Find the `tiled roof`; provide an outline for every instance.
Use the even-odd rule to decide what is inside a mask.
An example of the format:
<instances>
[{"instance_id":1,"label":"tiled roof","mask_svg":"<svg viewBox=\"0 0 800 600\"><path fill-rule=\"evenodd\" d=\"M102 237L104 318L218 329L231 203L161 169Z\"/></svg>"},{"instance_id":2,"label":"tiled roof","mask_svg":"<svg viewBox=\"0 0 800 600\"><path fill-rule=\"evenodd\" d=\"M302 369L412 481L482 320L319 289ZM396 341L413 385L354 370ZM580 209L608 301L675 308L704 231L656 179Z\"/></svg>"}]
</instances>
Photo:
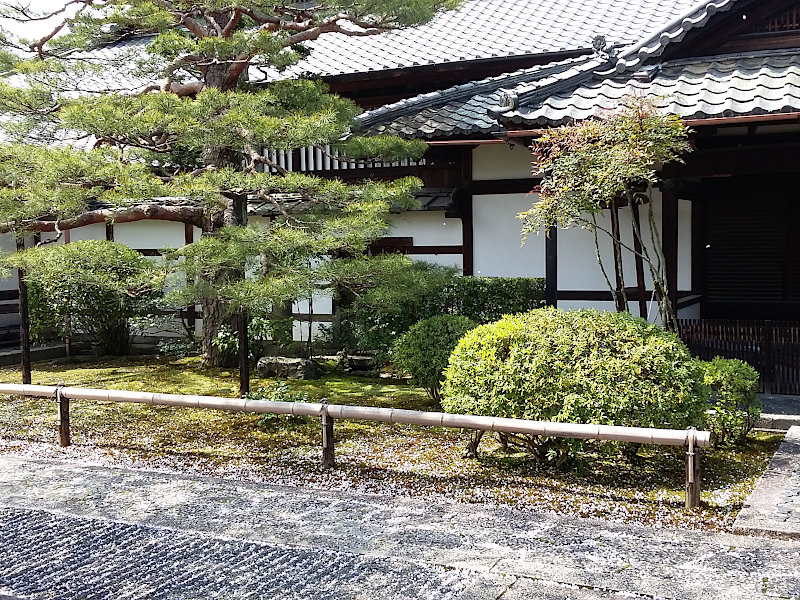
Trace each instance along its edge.
<instances>
[{"instance_id":1,"label":"tiled roof","mask_svg":"<svg viewBox=\"0 0 800 600\"><path fill-rule=\"evenodd\" d=\"M715 14L728 11L735 5L737 0L716 0L703 2L687 13L678 17L658 31L649 35L643 35L636 44L622 52L613 70L619 73L635 68L647 61L659 57L668 45L681 41L690 30L703 27Z\"/></svg>"},{"instance_id":2,"label":"tiled roof","mask_svg":"<svg viewBox=\"0 0 800 600\"><path fill-rule=\"evenodd\" d=\"M574 88L550 95L543 100L530 103L522 101L518 110L503 114L503 121L531 126L542 125L553 126L597 116L606 110L616 108L624 95L657 96L659 109L687 118L710 118L800 111L800 49L735 54L667 62L650 66L637 72L598 78Z\"/></svg>"},{"instance_id":3,"label":"tiled roof","mask_svg":"<svg viewBox=\"0 0 800 600\"><path fill-rule=\"evenodd\" d=\"M283 76L305 73L329 76L485 59L535 54L546 54L579 49L589 49L594 36L603 35L612 43L628 45L662 30L671 21L699 4L697 0L505 0L466 0L459 10L440 14L430 24L374 36L347 37L342 34L327 34L306 45L311 49L311 55L287 71Z\"/></svg>"},{"instance_id":4,"label":"tiled roof","mask_svg":"<svg viewBox=\"0 0 800 600\"><path fill-rule=\"evenodd\" d=\"M573 73L576 68L590 64L597 65L593 56L581 56L543 66L538 66L457 86L440 91L423 94L375 109L365 113L358 118L368 134L386 134L427 139L463 135L488 134L501 129L496 119L488 111L500 103L503 90L517 87L521 84L536 81L544 82Z\"/></svg>"},{"instance_id":5,"label":"tiled roof","mask_svg":"<svg viewBox=\"0 0 800 600\"><path fill-rule=\"evenodd\" d=\"M662 21L658 29L642 29L635 41L619 51L611 46L613 39L606 35L609 43L603 53L524 70L410 98L366 113L362 118L370 133L388 133L408 137L432 138L493 133L501 129L498 121L520 123L532 121L525 115L539 106L547 106L550 99L570 95L572 91L586 85L596 85L604 76L621 77L621 81L627 82L632 72L647 61L660 56L668 45L681 41L690 30L704 26L713 15L729 10L737 0L719 0L712 2L693 2L681 12L672 13L669 19ZM540 124L549 123L547 114L537 115L533 119ZM565 112L580 112L574 107L564 107ZM565 116L561 122L579 117Z\"/></svg>"}]
</instances>

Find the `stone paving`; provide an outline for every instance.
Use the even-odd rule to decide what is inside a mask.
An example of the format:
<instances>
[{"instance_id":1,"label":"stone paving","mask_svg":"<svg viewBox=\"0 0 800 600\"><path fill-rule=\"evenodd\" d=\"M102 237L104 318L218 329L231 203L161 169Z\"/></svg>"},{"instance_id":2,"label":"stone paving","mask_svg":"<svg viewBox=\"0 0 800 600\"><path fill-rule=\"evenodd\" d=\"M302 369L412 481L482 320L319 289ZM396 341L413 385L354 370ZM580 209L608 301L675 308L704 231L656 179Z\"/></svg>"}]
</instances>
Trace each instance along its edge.
<instances>
[{"instance_id":1,"label":"stone paving","mask_svg":"<svg viewBox=\"0 0 800 600\"><path fill-rule=\"evenodd\" d=\"M800 539L800 426L793 426L788 431L781 445L734 523L734 532L765 535L772 537Z\"/></svg>"},{"instance_id":2,"label":"stone paving","mask_svg":"<svg viewBox=\"0 0 800 600\"><path fill-rule=\"evenodd\" d=\"M226 598L330 598L379 600L384 598L589 600L619 598L709 599L800 598L800 542L733 535L659 529L487 507L297 489L220 479L83 465L60 460L39 461L0 455L0 599L75 600L122 598Z\"/></svg>"}]
</instances>

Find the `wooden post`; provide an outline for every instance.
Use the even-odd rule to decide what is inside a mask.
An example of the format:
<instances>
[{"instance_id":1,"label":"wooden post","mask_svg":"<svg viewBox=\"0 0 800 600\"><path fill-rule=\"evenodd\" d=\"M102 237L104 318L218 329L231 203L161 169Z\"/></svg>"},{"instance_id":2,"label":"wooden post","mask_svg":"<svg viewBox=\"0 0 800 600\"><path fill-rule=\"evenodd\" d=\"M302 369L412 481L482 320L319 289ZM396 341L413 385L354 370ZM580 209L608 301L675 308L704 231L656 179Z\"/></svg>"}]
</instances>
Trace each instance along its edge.
<instances>
[{"instance_id":1,"label":"wooden post","mask_svg":"<svg viewBox=\"0 0 800 600\"><path fill-rule=\"evenodd\" d=\"M692 509L700 506L701 477L700 470L700 454L698 449L695 444L695 440L696 428L689 428L689 442L686 454L686 470L685 493L685 509Z\"/></svg>"},{"instance_id":2,"label":"wooden post","mask_svg":"<svg viewBox=\"0 0 800 600\"><path fill-rule=\"evenodd\" d=\"M321 415L322 435L322 465L325 469L335 467L334 429L334 419L328 415L327 406L324 407ZM327 399L323 399L323 404L327 405Z\"/></svg>"},{"instance_id":3,"label":"wooden post","mask_svg":"<svg viewBox=\"0 0 800 600\"><path fill-rule=\"evenodd\" d=\"M59 434L59 445L62 447L67 447L71 445L70 425L69 404L69 398L62 395L60 386L56 392L56 397L58 404L58 408L59 420L58 424Z\"/></svg>"},{"instance_id":4,"label":"wooden post","mask_svg":"<svg viewBox=\"0 0 800 600\"><path fill-rule=\"evenodd\" d=\"M241 398L250 391L249 353L248 324L247 314L244 310L240 310L238 314L238 352L239 374L239 394Z\"/></svg>"},{"instance_id":5,"label":"wooden post","mask_svg":"<svg viewBox=\"0 0 800 600\"><path fill-rule=\"evenodd\" d=\"M557 240L557 228L554 226L548 229L546 233L545 244L545 297L547 306L557 307L558 301L558 262L557 249L558 245Z\"/></svg>"}]
</instances>

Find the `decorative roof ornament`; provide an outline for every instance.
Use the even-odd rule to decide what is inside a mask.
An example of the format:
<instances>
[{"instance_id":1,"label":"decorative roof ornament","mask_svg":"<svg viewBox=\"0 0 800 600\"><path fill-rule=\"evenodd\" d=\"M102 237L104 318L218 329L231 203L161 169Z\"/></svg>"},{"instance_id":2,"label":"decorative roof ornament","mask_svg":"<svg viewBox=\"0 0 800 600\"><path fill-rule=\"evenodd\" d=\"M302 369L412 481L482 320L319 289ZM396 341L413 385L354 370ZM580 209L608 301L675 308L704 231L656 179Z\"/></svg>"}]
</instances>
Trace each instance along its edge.
<instances>
[{"instance_id":1,"label":"decorative roof ornament","mask_svg":"<svg viewBox=\"0 0 800 600\"><path fill-rule=\"evenodd\" d=\"M596 55L605 52L607 44L607 40L605 35L596 35L592 40L592 47Z\"/></svg>"},{"instance_id":2,"label":"decorative roof ornament","mask_svg":"<svg viewBox=\"0 0 800 600\"><path fill-rule=\"evenodd\" d=\"M617 54L617 50L612 43L610 43L605 35L597 35L592 38L592 47L594 55L604 60L610 61L612 65L615 65L618 60Z\"/></svg>"},{"instance_id":3,"label":"decorative roof ornament","mask_svg":"<svg viewBox=\"0 0 800 600\"><path fill-rule=\"evenodd\" d=\"M501 88L499 91L499 103L498 108L501 110L497 112L506 112L515 110L519 108L519 97L515 91Z\"/></svg>"}]
</instances>

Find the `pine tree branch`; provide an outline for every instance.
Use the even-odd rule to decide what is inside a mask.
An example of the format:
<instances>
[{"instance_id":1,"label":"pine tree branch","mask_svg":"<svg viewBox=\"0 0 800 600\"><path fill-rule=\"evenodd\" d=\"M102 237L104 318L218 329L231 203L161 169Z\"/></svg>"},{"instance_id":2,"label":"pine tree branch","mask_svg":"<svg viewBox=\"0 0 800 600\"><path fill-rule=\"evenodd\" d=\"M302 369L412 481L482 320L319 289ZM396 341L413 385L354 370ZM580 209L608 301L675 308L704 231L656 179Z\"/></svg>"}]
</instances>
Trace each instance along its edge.
<instances>
[{"instance_id":1,"label":"pine tree branch","mask_svg":"<svg viewBox=\"0 0 800 600\"><path fill-rule=\"evenodd\" d=\"M55 232L73 229L88 225L108 222L121 223L134 222L144 220L158 220L187 223L201 227L206 213L203 208L194 206L172 206L160 204L142 204L136 206L118 209L113 208L88 211L75 217L59 220L32 220L22 222L21 227L24 231L37 232ZM20 223L7 222L0 225L0 234L20 229Z\"/></svg>"}]
</instances>

